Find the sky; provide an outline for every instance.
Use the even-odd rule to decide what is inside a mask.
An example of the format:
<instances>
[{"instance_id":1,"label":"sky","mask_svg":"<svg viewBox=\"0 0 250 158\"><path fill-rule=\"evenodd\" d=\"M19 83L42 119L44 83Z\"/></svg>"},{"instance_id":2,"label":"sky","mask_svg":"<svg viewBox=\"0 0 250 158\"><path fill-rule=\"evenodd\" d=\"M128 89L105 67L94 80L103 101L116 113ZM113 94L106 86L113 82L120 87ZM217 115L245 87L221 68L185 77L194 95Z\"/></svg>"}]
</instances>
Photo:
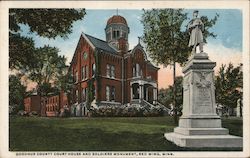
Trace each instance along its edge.
<instances>
[{"instance_id":1,"label":"sky","mask_svg":"<svg viewBox=\"0 0 250 158\"><path fill-rule=\"evenodd\" d=\"M215 38L208 38L207 43L204 47L204 51L208 54L211 60L216 62L215 73L217 72L221 64L227 64L230 62L237 66L242 62L242 11L237 9L199 9L199 14L202 16L206 16L211 19L218 13L219 17L217 23L209 30L213 32L218 36ZM36 47L41 47L47 45L58 47L60 50L60 55L65 55L67 58L67 63L69 64L71 60L77 45L79 39L82 32L104 40L105 40L105 29L107 20L112 16L117 14L117 9L109 10L90 10L86 9L86 14L83 20L74 22L73 24L72 33L65 39L58 37L54 39L43 38L39 36L34 33L30 33L28 26L22 25L21 26L22 31L21 35L31 37L34 39ZM129 48L133 50L133 47L137 45L138 41L138 37L143 35L143 26L141 22L141 16L144 12L141 10L131 10L127 9L125 10L118 10L118 14L124 17L127 21L130 31L128 39L129 39ZM171 67L164 68L159 64L160 69L158 73L158 84L159 88L166 88L173 83L173 71ZM192 15L193 9L183 10L188 13L188 18L192 20ZM182 68L177 64L177 76L183 75L181 71Z\"/></svg>"}]
</instances>

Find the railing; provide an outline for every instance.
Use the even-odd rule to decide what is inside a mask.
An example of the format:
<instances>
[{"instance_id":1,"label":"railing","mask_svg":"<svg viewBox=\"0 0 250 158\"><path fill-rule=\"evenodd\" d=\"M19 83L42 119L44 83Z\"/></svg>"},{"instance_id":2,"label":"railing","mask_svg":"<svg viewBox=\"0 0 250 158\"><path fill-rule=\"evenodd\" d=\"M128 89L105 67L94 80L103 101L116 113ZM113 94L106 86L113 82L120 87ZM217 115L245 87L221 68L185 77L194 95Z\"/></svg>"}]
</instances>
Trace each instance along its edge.
<instances>
[{"instance_id":1,"label":"railing","mask_svg":"<svg viewBox=\"0 0 250 158\"><path fill-rule=\"evenodd\" d=\"M131 102L131 104L139 104L140 103L140 99L132 99Z\"/></svg>"},{"instance_id":2,"label":"railing","mask_svg":"<svg viewBox=\"0 0 250 158\"><path fill-rule=\"evenodd\" d=\"M142 99L143 103L149 105L150 107L154 107L154 105L143 99L143 101Z\"/></svg>"},{"instance_id":3,"label":"railing","mask_svg":"<svg viewBox=\"0 0 250 158\"><path fill-rule=\"evenodd\" d=\"M157 100L157 104L165 108L166 109L168 110L166 111L170 111L172 110L168 108L159 102Z\"/></svg>"}]
</instances>

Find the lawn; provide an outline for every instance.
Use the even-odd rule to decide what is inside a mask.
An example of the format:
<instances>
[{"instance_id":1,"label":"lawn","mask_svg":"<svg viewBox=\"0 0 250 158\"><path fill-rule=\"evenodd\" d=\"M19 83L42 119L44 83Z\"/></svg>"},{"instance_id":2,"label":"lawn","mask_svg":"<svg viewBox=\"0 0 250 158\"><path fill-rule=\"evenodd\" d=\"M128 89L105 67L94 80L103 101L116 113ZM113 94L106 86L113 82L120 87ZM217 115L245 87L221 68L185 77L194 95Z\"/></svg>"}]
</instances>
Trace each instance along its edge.
<instances>
[{"instance_id":1,"label":"lawn","mask_svg":"<svg viewBox=\"0 0 250 158\"><path fill-rule=\"evenodd\" d=\"M118 117L110 118L112 117L98 118L51 118L29 117L23 117L11 116L10 119L9 137L10 143L10 151L160 151L193 150L242 150L242 148L226 149L221 149L205 148L199 149L181 148L166 140L163 135L166 132L172 132L173 128L177 126L173 121L172 117ZM242 136L242 119L225 119L222 119L223 127L229 128L230 134Z\"/></svg>"}]
</instances>

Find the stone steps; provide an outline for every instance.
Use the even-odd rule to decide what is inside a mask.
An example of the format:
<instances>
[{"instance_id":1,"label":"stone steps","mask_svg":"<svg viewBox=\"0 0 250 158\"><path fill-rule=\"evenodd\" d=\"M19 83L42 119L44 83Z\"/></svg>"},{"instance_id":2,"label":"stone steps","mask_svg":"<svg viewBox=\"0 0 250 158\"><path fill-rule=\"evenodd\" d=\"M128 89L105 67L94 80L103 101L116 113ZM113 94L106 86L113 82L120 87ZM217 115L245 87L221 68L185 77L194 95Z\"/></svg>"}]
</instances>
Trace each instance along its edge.
<instances>
[{"instance_id":1,"label":"stone steps","mask_svg":"<svg viewBox=\"0 0 250 158\"><path fill-rule=\"evenodd\" d=\"M186 128L176 127L174 130L174 132L180 134L189 136L187 135L228 135L229 133L228 129L224 128Z\"/></svg>"},{"instance_id":2,"label":"stone steps","mask_svg":"<svg viewBox=\"0 0 250 158\"><path fill-rule=\"evenodd\" d=\"M170 141L175 143L177 145L183 147L192 147L197 148L212 147L231 148L242 147L243 145L242 137L235 136L229 135L188 135L189 136L176 133L165 133L164 135L166 139Z\"/></svg>"}]
</instances>

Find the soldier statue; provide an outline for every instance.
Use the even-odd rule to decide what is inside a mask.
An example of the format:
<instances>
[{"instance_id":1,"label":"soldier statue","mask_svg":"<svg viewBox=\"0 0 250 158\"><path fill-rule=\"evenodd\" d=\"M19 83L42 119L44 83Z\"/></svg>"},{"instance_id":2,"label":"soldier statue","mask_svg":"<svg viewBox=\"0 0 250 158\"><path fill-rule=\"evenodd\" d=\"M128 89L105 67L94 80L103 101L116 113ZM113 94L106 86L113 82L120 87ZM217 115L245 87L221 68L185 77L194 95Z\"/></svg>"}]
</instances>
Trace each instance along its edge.
<instances>
[{"instance_id":1,"label":"soldier statue","mask_svg":"<svg viewBox=\"0 0 250 158\"><path fill-rule=\"evenodd\" d=\"M189 35L190 33L189 47L192 47L192 54L195 54L196 52L196 47L199 46L200 53L203 53L203 36L202 32L204 31L204 25L200 18L198 16L198 10L195 10L193 13L193 19L189 22L187 28L188 26Z\"/></svg>"}]
</instances>

